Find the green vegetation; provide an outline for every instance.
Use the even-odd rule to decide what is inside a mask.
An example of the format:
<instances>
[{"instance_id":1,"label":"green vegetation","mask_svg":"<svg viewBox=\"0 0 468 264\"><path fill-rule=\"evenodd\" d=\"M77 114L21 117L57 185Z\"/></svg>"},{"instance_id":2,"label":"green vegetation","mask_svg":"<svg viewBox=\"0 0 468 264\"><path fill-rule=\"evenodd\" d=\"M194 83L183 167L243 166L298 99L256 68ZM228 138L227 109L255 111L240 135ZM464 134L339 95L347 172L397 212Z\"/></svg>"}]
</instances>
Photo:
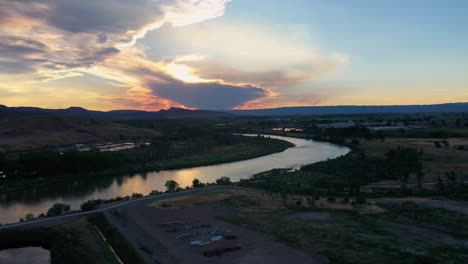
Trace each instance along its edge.
<instances>
[{"instance_id":1,"label":"green vegetation","mask_svg":"<svg viewBox=\"0 0 468 264\"><path fill-rule=\"evenodd\" d=\"M69 151L62 153L52 150L43 150L24 153L17 155L5 155L0 153L0 188L14 189L26 185L36 185L30 181L21 181L25 179L30 179L35 182L42 177L50 177L70 175L114 175L118 174L182 168L216 164L248 159L283 151L288 148L293 146L291 143L279 140L262 137L250 137L228 134L221 134L204 130L186 131L182 130L181 135L172 133L168 136L162 136L154 140L151 146L128 150L117 153L93 151Z\"/></svg>"},{"instance_id":2,"label":"green vegetation","mask_svg":"<svg viewBox=\"0 0 468 264\"><path fill-rule=\"evenodd\" d=\"M72 206L60 203L56 203L48 210L46 215L49 216L56 216L69 211L71 207Z\"/></svg>"},{"instance_id":3,"label":"green vegetation","mask_svg":"<svg viewBox=\"0 0 468 264\"><path fill-rule=\"evenodd\" d=\"M72 174L96 171L102 170L114 167L121 167L125 162L124 157L115 153L92 151L86 151L82 152L76 151L69 151L62 154L58 152L49 150L43 150L20 154L19 156L11 156L0 155L0 171L3 171L7 179L14 178L34 177L47 176L54 176L66 174Z\"/></svg>"},{"instance_id":4,"label":"green vegetation","mask_svg":"<svg viewBox=\"0 0 468 264\"><path fill-rule=\"evenodd\" d=\"M387 212L380 213L362 214L355 210L312 209L303 207L298 204L284 208L272 209L261 207L253 198L245 197L225 202L234 207L235 211L218 217L224 220L254 230L273 235L278 241L296 248L311 250L327 257L331 263L457 263L464 263L468 261L468 249L464 246L464 242L468 237L468 216L440 209L434 209L420 208L413 204L396 205L388 208Z\"/></svg>"},{"instance_id":5,"label":"green vegetation","mask_svg":"<svg viewBox=\"0 0 468 264\"><path fill-rule=\"evenodd\" d=\"M133 263L137 264L141 263L144 264L145 262L128 240L114 227L109 223L103 214L98 214L92 216L88 218L89 221L98 227L108 242L114 249L118 255L124 263Z\"/></svg>"},{"instance_id":6,"label":"green vegetation","mask_svg":"<svg viewBox=\"0 0 468 264\"><path fill-rule=\"evenodd\" d=\"M216 179L216 184L221 185L230 185L232 183L229 177L223 176L223 177Z\"/></svg>"},{"instance_id":7,"label":"green vegetation","mask_svg":"<svg viewBox=\"0 0 468 264\"><path fill-rule=\"evenodd\" d=\"M351 138L353 144L359 144L358 138L362 138L368 140L376 139L385 140L385 138L382 133L378 132L371 132L371 130L365 127L355 126L356 127L342 128L332 128L318 129L318 128L311 130L307 131L313 133L312 139L319 141L325 141L334 143L339 144L345 144L347 140Z\"/></svg>"},{"instance_id":8,"label":"green vegetation","mask_svg":"<svg viewBox=\"0 0 468 264\"><path fill-rule=\"evenodd\" d=\"M263 156L283 151L295 145L288 142L280 140L261 137L236 136L244 139L246 142L233 145L228 145L216 147L210 149L199 153L186 154L180 153L180 155L171 154L170 158L161 160L148 162L145 166L154 170L164 170L185 168L199 166L205 166L231 162L235 161L251 159L256 157Z\"/></svg>"},{"instance_id":9,"label":"green vegetation","mask_svg":"<svg viewBox=\"0 0 468 264\"><path fill-rule=\"evenodd\" d=\"M174 192L178 190L179 189L179 185L176 181L172 180L167 180L169 181L166 181L165 185L167 192Z\"/></svg>"},{"instance_id":10,"label":"green vegetation","mask_svg":"<svg viewBox=\"0 0 468 264\"><path fill-rule=\"evenodd\" d=\"M348 155L335 159L302 166L300 170L290 171L278 169L254 175L248 180L244 180L239 184L242 186L266 189L270 191L281 193L295 193L310 194L325 189L330 193L336 193L356 195L360 193L361 186L383 179L396 179L400 172L412 171L414 164L419 162L419 159L413 160L400 159L394 160L394 159L409 152L414 153L410 150L394 149L388 151L397 153L386 159L373 157L369 157L358 151L354 151ZM400 168L398 171L393 171L397 163ZM402 161L400 165L399 161Z\"/></svg>"},{"instance_id":11,"label":"green vegetation","mask_svg":"<svg viewBox=\"0 0 468 264\"><path fill-rule=\"evenodd\" d=\"M77 230L70 227L56 227L52 228L38 228L22 229L0 232L0 249L15 248L33 246L39 246L51 251L51 264L57 264L68 263L72 264L91 263L89 264L100 263L98 256L94 255L94 251L84 242L83 236L84 235Z\"/></svg>"}]
</instances>

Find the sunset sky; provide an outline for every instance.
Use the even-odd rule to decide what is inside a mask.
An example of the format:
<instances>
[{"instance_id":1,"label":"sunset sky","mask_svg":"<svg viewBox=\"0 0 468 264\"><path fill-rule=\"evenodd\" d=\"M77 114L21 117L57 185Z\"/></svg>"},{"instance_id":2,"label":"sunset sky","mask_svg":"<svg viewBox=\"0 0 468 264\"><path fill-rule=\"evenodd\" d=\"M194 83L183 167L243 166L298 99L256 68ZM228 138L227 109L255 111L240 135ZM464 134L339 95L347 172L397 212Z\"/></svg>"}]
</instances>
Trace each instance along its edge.
<instances>
[{"instance_id":1,"label":"sunset sky","mask_svg":"<svg viewBox=\"0 0 468 264\"><path fill-rule=\"evenodd\" d=\"M64 108L78 106L98 110L127 109L157 110L172 107L215 109L267 108L285 106L324 105L352 105L425 104L452 102L468 102L468 1L458 0L247 0L0 0L0 103L9 106L35 106L47 108Z\"/></svg>"}]
</instances>

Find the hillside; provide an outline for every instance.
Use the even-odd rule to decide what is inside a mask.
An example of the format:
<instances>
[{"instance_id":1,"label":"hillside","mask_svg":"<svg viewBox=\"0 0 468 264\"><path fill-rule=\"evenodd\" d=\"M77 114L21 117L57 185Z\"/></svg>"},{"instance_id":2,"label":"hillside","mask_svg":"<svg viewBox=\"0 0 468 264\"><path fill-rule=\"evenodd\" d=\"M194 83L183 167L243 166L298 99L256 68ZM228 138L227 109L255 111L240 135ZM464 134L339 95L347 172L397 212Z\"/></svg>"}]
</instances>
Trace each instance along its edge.
<instances>
[{"instance_id":1,"label":"hillside","mask_svg":"<svg viewBox=\"0 0 468 264\"><path fill-rule=\"evenodd\" d=\"M50 146L65 146L80 143L129 140L140 138L148 138L160 135L156 132L148 129L136 128L121 124L96 120L89 118L74 116L58 116L43 115L39 116L22 117L0 120L0 152L7 151L17 151L40 148Z\"/></svg>"}]
</instances>

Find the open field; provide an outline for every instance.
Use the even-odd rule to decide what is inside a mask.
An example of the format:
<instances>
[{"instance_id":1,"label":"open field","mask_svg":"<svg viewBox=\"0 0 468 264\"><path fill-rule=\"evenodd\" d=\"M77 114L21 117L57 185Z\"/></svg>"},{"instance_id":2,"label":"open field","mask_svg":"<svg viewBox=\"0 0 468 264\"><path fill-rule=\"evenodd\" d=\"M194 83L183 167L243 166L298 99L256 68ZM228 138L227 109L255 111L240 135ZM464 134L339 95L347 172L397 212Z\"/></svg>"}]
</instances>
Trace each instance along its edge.
<instances>
[{"instance_id":1,"label":"open field","mask_svg":"<svg viewBox=\"0 0 468 264\"><path fill-rule=\"evenodd\" d=\"M220 219L225 214L231 212L232 208L223 201L241 195L256 195L257 191L233 190L215 191L195 196L188 196L151 203L115 211L106 214L110 221L135 245L139 248L142 255L155 258L161 263L284 263L290 261L297 263L323 263L325 259L311 252L299 251L276 242L269 237L248 229L227 223ZM208 257L204 256L203 252L224 248L232 248L241 245L241 250L225 253L220 256ZM208 241L212 238L221 235L226 237L230 235L237 239L224 239L202 246L191 246L190 241ZM177 222L179 221L183 223L163 227L159 226L160 223ZM277 203L265 204L274 208ZM190 235L197 232L201 233L198 235ZM206 228L198 228L205 224ZM210 234L205 234L206 230Z\"/></svg>"},{"instance_id":2,"label":"open field","mask_svg":"<svg viewBox=\"0 0 468 264\"><path fill-rule=\"evenodd\" d=\"M421 208L414 204L408 203L393 206L369 204L350 206L339 199L335 202L326 202L322 200L312 200L302 197L303 202L298 205L298 197L276 198L282 206L274 208L265 208L259 198L254 196L245 195L226 201L236 209L222 216L224 220L250 229L273 235L276 240L299 249L310 252L316 252L325 257L332 263L460 263L468 261L468 251L465 246L468 241L466 221L468 216L441 209Z\"/></svg>"},{"instance_id":3,"label":"open field","mask_svg":"<svg viewBox=\"0 0 468 264\"><path fill-rule=\"evenodd\" d=\"M430 181L437 180L440 176L445 177L445 172L455 172L455 174L468 177L468 138L451 138L445 139L448 145L444 145L443 140L439 138L390 138L383 141L367 141L363 140L359 146L366 154L377 157L382 157L388 149L400 147L410 147L418 149L422 149L423 153L422 157L423 169L426 173L424 180ZM437 148L434 142L439 142L441 146ZM410 177L410 181L415 181L414 175ZM459 150L459 146L464 146L463 150Z\"/></svg>"}]
</instances>

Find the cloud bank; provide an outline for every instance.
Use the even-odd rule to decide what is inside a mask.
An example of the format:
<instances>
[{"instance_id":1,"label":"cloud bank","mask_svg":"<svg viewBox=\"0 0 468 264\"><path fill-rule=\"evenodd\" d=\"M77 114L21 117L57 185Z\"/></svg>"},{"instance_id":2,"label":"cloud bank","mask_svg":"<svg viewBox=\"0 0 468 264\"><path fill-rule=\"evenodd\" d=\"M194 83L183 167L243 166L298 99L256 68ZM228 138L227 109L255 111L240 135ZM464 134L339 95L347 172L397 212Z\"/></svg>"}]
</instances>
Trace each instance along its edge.
<instances>
[{"instance_id":1,"label":"cloud bank","mask_svg":"<svg viewBox=\"0 0 468 264\"><path fill-rule=\"evenodd\" d=\"M108 80L115 86L126 87L126 93L117 92L113 95L83 92L82 97L92 96L119 107L127 107L143 109L158 109L173 106L193 108L218 109L234 108L274 97L279 92L274 89L290 84L321 77L347 61L343 56L327 57L298 44L285 36L272 38L268 33L239 25L207 28L189 26L223 15L229 0L83 0L79 1L63 0L0 0L0 88L13 104L27 104L24 100L30 97L32 87L41 86L35 93L39 96L48 96L38 91L42 89L49 92L53 82L60 79L86 75L92 75ZM181 53L168 55L157 45L166 38L175 38ZM171 36L153 35L151 44L144 43L151 49L143 48L137 43L151 31L164 33L169 28ZM62 91L57 89L50 99L63 98ZM183 44L190 45L193 49L187 49ZM17 96L27 91L28 96ZM246 62L254 62L250 67Z\"/></svg>"}]
</instances>

